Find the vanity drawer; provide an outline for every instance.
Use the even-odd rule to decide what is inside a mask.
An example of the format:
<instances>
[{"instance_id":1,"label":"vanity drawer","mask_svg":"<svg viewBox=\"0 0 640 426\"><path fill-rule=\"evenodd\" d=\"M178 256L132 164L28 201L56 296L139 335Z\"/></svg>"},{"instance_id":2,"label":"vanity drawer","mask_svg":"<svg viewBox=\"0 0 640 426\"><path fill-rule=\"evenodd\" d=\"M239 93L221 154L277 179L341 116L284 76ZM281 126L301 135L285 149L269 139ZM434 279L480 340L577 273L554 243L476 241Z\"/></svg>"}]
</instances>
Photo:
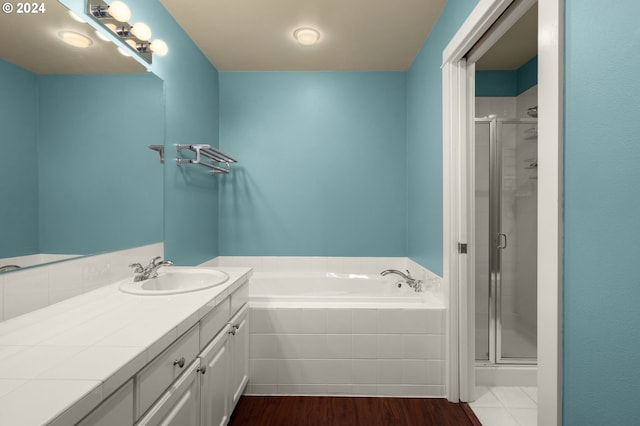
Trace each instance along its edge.
<instances>
[{"instance_id":1,"label":"vanity drawer","mask_svg":"<svg viewBox=\"0 0 640 426\"><path fill-rule=\"evenodd\" d=\"M229 320L230 316L230 298L226 298L225 300L216 306L200 320L200 350L204 349L208 344L219 332L226 324Z\"/></svg>"},{"instance_id":2,"label":"vanity drawer","mask_svg":"<svg viewBox=\"0 0 640 426\"><path fill-rule=\"evenodd\" d=\"M136 418L138 418L149 409L154 402L191 363L197 356L199 352L199 326L195 325L142 370L136 376L136 397L137 403Z\"/></svg>"},{"instance_id":3,"label":"vanity drawer","mask_svg":"<svg viewBox=\"0 0 640 426\"><path fill-rule=\"evenodd\" d=\"M231 316L235 315L244 304L248 302L249 298L249 284L247 280L243 285L238 288L230 297L231 300L230 315Z\"/></svg>"}]
</instances>

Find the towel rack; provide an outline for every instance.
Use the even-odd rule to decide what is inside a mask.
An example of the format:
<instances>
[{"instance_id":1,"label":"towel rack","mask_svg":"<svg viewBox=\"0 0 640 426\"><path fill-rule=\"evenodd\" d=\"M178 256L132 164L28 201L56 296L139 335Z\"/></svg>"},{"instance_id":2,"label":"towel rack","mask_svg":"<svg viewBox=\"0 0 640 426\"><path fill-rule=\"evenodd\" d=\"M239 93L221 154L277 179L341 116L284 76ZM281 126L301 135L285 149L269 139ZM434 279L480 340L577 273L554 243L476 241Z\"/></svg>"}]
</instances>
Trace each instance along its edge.
<instances>
[{"instance_id":1,"label":"towel rack","mask_svg":"<svg viewBox=\"0 0 640 426\"><path fill-rule=\"evenodd\" d=\"M176 144L176 147L179 152L182 150L189 150L196 153L195 159L177 158L176 160L177 164L200 164L210 169L212 174L217 174L222 173L227 175L230 171L230 163L237 163L237 160L217 149L207 144ZM226 167L222 167L216 164L225 164Z\"/></svg>"}]
</instances>

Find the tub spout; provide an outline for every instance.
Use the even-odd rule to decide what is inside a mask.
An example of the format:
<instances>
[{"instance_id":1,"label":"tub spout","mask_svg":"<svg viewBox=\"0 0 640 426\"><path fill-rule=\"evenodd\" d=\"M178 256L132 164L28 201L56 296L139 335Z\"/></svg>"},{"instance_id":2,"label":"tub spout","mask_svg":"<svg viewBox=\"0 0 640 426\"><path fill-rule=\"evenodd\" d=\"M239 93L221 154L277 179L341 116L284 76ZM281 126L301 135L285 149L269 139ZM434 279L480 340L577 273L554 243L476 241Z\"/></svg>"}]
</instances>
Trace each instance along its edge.
<instances>
[{"instance_id":1,"label":"tub spout","mask_svg":"<svg viewBox=\"0 0 640 426\"><path fill-rule=\"evenodd\" d=\"M422 281L417 279L413 278L409 270L406 270L406 274L400 271L393 269L389 269L381 272L381 275L384 276L391 274L397 275L403 278L408 286L412 288L417 292L422 291Z\"/></svg>"}]
</instances>

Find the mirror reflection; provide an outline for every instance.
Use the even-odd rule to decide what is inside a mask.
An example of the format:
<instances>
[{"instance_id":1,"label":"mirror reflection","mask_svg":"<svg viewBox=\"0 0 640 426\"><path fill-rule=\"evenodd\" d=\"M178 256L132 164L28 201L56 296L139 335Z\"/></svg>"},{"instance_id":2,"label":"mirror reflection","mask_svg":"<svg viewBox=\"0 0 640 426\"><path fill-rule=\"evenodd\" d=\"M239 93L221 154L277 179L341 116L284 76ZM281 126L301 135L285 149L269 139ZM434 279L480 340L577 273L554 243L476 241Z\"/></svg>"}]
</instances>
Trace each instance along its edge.
<instances>
[{"instance_id":1,"label":"mirror reflection","mask_svg":"<svg viewBox=\"0 0 640 426\"><path fill-rule=\"evenodd\" d=\"M67 9L56 1L46 1L46 13L26 15L3 14L0 18L0 133L0 190L3 200L0 204L0 267L13 264L24 267L69 257L118 250L163 241L163 173L158 154L148 149L149 145L164 143L164 100L162 80L147 71L135 60L122 56L113 43L100 40L92 27L72 19ZM91 41L85 48L67 44L61 35L69 32L80 34Z\"/></svg>"}]
</instances>

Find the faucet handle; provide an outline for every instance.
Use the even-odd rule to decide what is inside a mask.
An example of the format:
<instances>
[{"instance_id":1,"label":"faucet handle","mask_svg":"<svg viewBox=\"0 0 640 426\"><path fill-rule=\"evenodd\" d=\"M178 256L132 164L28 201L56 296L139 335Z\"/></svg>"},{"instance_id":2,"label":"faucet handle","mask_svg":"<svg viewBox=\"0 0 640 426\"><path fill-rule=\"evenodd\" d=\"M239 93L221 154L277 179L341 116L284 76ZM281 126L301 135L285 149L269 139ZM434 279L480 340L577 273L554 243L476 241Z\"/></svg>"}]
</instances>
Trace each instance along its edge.
<instances>
[{"instance_id":1,"label":"faucet handle","mask_svg":"<svg viewBox=\"0 0 640 426\"><path fill-rule=\"evenodd\" d=\"M409 270L407 268L406 273L407 271L407 276L409 279L413 279L413 278Z\"/></svg>"},{"instance_id":2,"label":"faucet handle","mask_svg":"<svg viewBox=\"0 0 640 426\"><path fill-rule=\"evenodd\" d=\"M152 259L151 260L149 265L151 266L155 266L157 264L156 262L162 258L161 256L157 256Z\"/></svg>"},{"instance_id":3,"label":"faucet handle","mask_svg":"<svg viewBox=\"0 0 640 426\"><path fill-rule=\"evenodd\" d=\"M132 263L134 264L130 264L129 267L134 268L134 273L141 273L144 271L144 267L139 263Z\"/></svg>"}]
</instances>

